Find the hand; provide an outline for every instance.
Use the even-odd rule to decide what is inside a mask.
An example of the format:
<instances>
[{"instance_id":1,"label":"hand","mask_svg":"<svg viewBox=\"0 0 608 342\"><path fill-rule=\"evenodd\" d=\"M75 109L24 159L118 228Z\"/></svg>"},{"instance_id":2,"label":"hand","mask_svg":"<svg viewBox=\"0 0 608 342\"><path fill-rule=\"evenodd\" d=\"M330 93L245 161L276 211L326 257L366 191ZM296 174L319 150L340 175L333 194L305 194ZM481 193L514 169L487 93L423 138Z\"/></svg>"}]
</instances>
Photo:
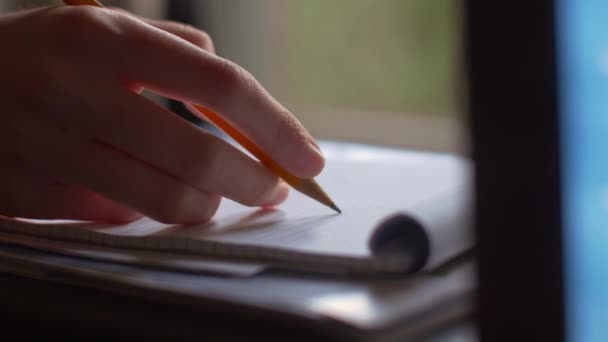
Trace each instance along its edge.
<instances>
[{"instance_id":1,"label":"hand","mask_svg":"<svg viewBox=\"0 0 608 342\"><path fill-rule=\"evenodd\" d=\"M61 6L11 14L0 18L0 103L0 151L2 155L0 174L0 215L30 218L92 220L116 222L128 221L144 215L165 223L191 223L209 220L217 210L222 196L250 206L276 205L287 197L288 186L260 164L226 142L203 131L164 108L139 94L145 88L174 99L204 105L223 116L245 133L287 170L300 177L309 178L318 174L325 163L314 140L292 114L271 97L249 73L228 60L215 56L212 42L206 34L191 27L172 22L143 20L119 11L85 6Z\"/></svg>"}]
</instances>

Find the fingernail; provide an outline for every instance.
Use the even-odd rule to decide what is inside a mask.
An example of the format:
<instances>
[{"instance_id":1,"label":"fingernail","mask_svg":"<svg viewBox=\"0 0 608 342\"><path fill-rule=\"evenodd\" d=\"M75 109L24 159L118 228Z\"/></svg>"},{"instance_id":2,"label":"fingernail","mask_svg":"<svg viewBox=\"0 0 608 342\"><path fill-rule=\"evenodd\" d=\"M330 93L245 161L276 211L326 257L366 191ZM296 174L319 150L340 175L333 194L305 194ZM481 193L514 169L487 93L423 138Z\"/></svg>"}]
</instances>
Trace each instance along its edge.
<instances>
[{"instance_id":1,"label":"fingernail","mask_svg":"<svg viewBox=\"0 0 608 342\"><path fill-rule=\"evenodd\" d=\"M301 159L300 164L300 169L303 171L301 176L308 177L312 177L318 174L323 169L325 162L325 158L320 149L312 143L308 144L309 149L308 153Z\"/></svg>"}]
</instances>

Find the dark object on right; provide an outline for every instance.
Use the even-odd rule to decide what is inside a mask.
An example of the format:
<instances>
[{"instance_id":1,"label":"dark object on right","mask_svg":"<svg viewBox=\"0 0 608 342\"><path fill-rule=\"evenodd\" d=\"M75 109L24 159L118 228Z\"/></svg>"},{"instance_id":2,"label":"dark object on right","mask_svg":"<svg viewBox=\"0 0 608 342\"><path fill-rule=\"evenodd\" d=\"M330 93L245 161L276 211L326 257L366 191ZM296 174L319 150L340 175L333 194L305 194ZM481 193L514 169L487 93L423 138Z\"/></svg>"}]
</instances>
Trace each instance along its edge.
<instances>
[{"instance_id":1,"label":"dark object on right","mask_svg":"<svg viewBox=\"0 0 608 342\"><path fill-rule=\"evenodd\" d=\"M465 8L467 55L469 82L469 112L471 116L473 151L476 167L476 226L479 291L478 299L480 336L482 341L564 341L564 300L560 200L561 196L559 159L558 108L555 23L555 3L551 0L500 2L469 0Z\"/></svg>"}]
</instances>

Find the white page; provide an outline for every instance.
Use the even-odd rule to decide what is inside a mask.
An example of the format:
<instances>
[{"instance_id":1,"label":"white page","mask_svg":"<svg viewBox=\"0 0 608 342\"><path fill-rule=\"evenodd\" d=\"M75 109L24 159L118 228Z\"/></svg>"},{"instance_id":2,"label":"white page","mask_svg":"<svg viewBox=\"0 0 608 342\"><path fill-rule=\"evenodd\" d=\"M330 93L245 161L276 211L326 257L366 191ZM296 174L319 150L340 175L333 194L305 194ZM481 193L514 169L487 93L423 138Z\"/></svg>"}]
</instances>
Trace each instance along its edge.
<instances>
[{"instance_id":1,"label":"white page","mask_svg":"<svg viewBox=\"0 0 608 342\"><path fill-rule=\"evenodd\" d=\"M103 231L118 234L169 234L227 242L286 248L308 252L357 256L370 256L368 241L371 233L378 223L393 213L402 212L409 214L422 222L434 238L439 240L449 232L450 240L466 236L469 227L462 224L469 216L469 165L465 160L449 155L409 152L355 145L325 144L323 148L328 160L326 167L317 180L343 212L339 214L292 189L287 201L274 210L266 211L243 206L228 200L224 200L214 220L208 224L183 227L173 227L159 224L148 219L144 219L127 226ZM446 242L442 240L437 246L444 246Z\"/></svg>"},{"instance_id":2,"label":"white page","mask_svg":"<svg viewBox=\"0 0 608 342\"><path fill-rule=\"evenodd\" d=\"M390 215L399 212L408 214L422 224L431 240L431 261L442 260L470 245L469 226L464 223L469 216L469 190L470 166L466 160L449 155L405 151L349 144L325 143L322 148L327 158L326 167L317 180L342 210L342 214L336 214L332 210L293 190L286 202L273 210L262 210L243 206L225 199L212 222L205 224L186 226L176 226L166 225L144 218L124 226L111 226L100 224L65 222L61 223L86 227L105 234L135 236L177 236L236 244L262 246L304 252L343 256L366 257L372 255L368 243L371 235L378 224Z\"/></svg>"}]
</instances>

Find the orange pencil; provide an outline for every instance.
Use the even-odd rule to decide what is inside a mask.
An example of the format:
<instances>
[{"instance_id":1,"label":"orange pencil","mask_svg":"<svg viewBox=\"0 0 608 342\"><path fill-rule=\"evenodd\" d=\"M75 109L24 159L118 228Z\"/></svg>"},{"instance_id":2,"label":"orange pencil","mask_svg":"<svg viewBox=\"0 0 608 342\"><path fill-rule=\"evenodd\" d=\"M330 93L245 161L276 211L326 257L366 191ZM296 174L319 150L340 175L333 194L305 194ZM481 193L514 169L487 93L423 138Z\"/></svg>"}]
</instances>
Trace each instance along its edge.
<instances>
[{"instance_id":1,"label":"orange pencil","mask_svg":"<svg viewBox=\"0 0 608 342\"><path fill-rule=\"evenodd\" d=\"M192 104L187 105L197 111L255 156L260 162L295 189L340 213L342 212L314 179L302 179L290 173L279 165L263 151L252 141L232 126L220 116L209 109L200 105ZM63 0L66 5L88 5L102 7L104 6L96 0Z\"/></svg>"}]
</instances>

